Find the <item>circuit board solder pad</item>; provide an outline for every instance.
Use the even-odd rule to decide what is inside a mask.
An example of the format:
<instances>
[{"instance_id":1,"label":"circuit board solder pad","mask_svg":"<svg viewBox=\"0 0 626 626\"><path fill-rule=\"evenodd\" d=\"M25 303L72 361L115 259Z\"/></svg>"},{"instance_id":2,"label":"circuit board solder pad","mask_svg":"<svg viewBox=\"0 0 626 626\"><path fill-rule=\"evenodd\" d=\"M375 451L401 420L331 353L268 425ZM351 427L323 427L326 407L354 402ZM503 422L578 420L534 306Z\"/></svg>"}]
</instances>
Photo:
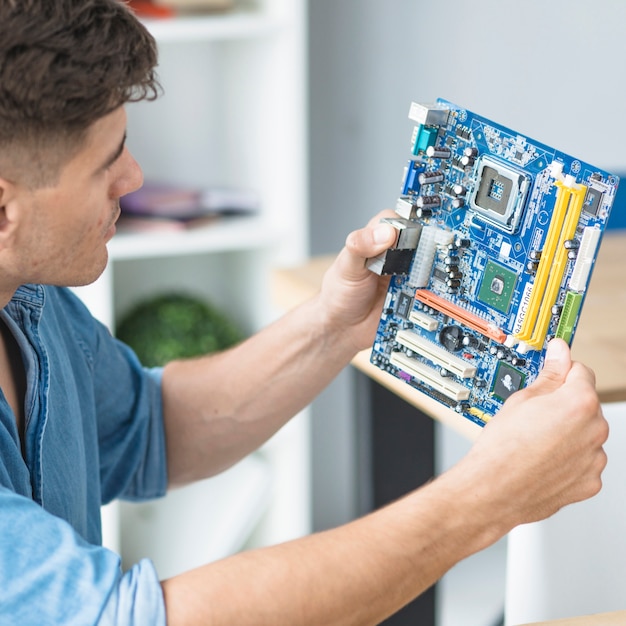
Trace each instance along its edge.
<instances>
[{"instance_id":1,"label":"circuit board solder pad","mask_svg":"<svg viewBox=\"0 0 626 626\"><path fill-rule=\"evenodd\" d=\"M409 118L415 122L411 143L412 153L405 170L395 218L385 218L399 231L395 246L367 263L372 271L392 277L370 357L374 364L482 426L491 419L510 395L534 381L542 366L548 341L555 336L572 343L599 246L618 187L618 177L439 98L432 104L411 103Z\"/></svg>"}]
</instances>

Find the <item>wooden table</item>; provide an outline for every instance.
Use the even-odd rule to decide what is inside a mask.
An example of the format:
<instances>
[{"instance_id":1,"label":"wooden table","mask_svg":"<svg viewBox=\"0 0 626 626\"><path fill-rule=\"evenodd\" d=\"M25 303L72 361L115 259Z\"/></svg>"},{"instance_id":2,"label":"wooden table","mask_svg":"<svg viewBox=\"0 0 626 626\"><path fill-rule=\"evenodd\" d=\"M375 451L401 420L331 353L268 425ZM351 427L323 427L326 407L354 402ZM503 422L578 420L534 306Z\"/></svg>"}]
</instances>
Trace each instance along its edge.
<instances>
[{"instance_id":1,"label":"wooden table","mask_svg":"<svg viewBox=\"0 0 626 626\"><path fill-rule=\"evenodd\" d=\"M626 234L609 232L604 236L573 344L572 351L574 358L591 367L596 373L597 389L602 402L626 401L626 285L624 278L626 251ZM355 368L364 374L364 378L374 381L392 393L383 402L389 402L391 398L398 397L424 414L447 425L472 441L482 431L479 426L371 364L368 349L356 355L352 362ZM334 255L314 258L304 266L276 271L273 284L275 302L283 309L288 310L318 292L324 272L334 260ZM626 625L626 611L541 623L545 626L609 626ZM400 623L415 623L415 619L409 619ZM396 438L395 445L400 444Z\"/></svg>"},{"instance_id":2,"label":"wooden table","mask_svg":"<svg viewBox=\"0 0 626 626\"><path fill-rule=\"evenodd\" d=\"M519 626L624 626L626 623L626 611L620 611L616 612L606 613L564 619L552 620L545 622L521 625Z\"/></svg>"}]
</instances>

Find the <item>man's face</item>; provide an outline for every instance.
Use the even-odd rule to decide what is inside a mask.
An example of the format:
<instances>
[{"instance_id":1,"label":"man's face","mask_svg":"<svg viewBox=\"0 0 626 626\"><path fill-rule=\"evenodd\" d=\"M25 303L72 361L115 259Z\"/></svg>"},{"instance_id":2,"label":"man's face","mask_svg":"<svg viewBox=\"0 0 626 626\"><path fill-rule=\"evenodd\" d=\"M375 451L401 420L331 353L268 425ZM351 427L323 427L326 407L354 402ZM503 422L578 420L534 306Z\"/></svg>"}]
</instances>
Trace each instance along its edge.
<instances>
[{"instance_id":1,"label":"man's face","mask_svg":"<svg viewBox=\"0 0 626 626\"><path fill-rule=\"evenodd\" d=\"M62 169L58 182L54 186L32 190L21 189L18 196L19 220L13 252L16 276L20 283L29 282L70 286L84 285L94 281L104 270L108 257L106 244L115 233L115 223L119 216L119 198L142 186L142 171L125 146L126 115L122 106L93 124L81 149Z\"/></svg>"}]
</instances>

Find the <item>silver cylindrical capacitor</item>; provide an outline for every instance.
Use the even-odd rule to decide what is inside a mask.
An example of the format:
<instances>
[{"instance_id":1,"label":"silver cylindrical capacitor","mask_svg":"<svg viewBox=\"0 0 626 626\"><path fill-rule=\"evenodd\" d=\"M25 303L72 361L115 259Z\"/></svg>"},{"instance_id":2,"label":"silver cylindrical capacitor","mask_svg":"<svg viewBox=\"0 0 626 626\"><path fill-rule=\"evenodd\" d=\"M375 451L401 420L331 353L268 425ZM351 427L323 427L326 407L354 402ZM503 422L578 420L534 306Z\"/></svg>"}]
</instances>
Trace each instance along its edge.
<instances>
[{"instance_id":1,"label":"silver cylindrical capacitor","mask_svg":"<svg viewBox=\"0 0 626 626\"><path fill-rule=\"evenodd\" d=\"M452 153L450 149L446 147L441 147L429 146L426 151L426 155L431 158L435 158L446 159L450 158Z\"/></svg>"},{"instance_id":2,"label":"silver cylindrical capacitor","mask_svg":"<svg viewBox=\"0 0 626 626\"><path fill-rule=\"evenodd\" d=\"M438 183L444 180L444 173L438 170L434 170L432 171L426 171L419 174L418 180L421 185Z\"/></svg>"},{"instance_id":3,"label":"silver cylindrical capacitor","mask_svg":"<svg viewBox=\"0 0 626 626\"><path fill-rule=\"evenodd\" d=\"M468 347L473 348L477 347L479 342L476 338L470 335L465 335L463 338L462 342L464 346Z\"/></svg>"},{"instance_id":4,"label":"silver cylindrical capacitor","mask_svg":"<svg viewBox=\"0 0 626 626\"><path fill-rule=\"evenodd\" d=\"M416 197L415 202L416 207L420 208L427 207L432 208L437 207L441 205L441 199L439 195L420 195Z\"/></svg>"}]
</instances>

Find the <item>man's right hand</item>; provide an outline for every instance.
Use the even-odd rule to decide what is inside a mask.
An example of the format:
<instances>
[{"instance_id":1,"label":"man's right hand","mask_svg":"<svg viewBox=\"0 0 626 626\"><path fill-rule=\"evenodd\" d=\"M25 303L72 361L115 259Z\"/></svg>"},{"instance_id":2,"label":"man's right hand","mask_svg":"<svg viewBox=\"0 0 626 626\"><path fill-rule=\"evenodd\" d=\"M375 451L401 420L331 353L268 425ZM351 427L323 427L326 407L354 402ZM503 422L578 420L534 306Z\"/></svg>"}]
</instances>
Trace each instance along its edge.
<instances>
[{"instance_id":1,"label":"man's right hand","mask_svg":"<svg viewBox=\"0 0 626 626\"><path fill-rule=\"evenodd\" d=\"M568 345L558 338L549 343L544 367L534 383L512 395L501 410L487 426L470 452L455 469L480 474L480 491L493 515L513 526L546 518L568 504L586 499L598 493L602 487L601 474L608 460L602 447L608 436L608 424L604 418L595 388L595 375L589 368L572 361Z\"/></svg>"}]
</instances>

